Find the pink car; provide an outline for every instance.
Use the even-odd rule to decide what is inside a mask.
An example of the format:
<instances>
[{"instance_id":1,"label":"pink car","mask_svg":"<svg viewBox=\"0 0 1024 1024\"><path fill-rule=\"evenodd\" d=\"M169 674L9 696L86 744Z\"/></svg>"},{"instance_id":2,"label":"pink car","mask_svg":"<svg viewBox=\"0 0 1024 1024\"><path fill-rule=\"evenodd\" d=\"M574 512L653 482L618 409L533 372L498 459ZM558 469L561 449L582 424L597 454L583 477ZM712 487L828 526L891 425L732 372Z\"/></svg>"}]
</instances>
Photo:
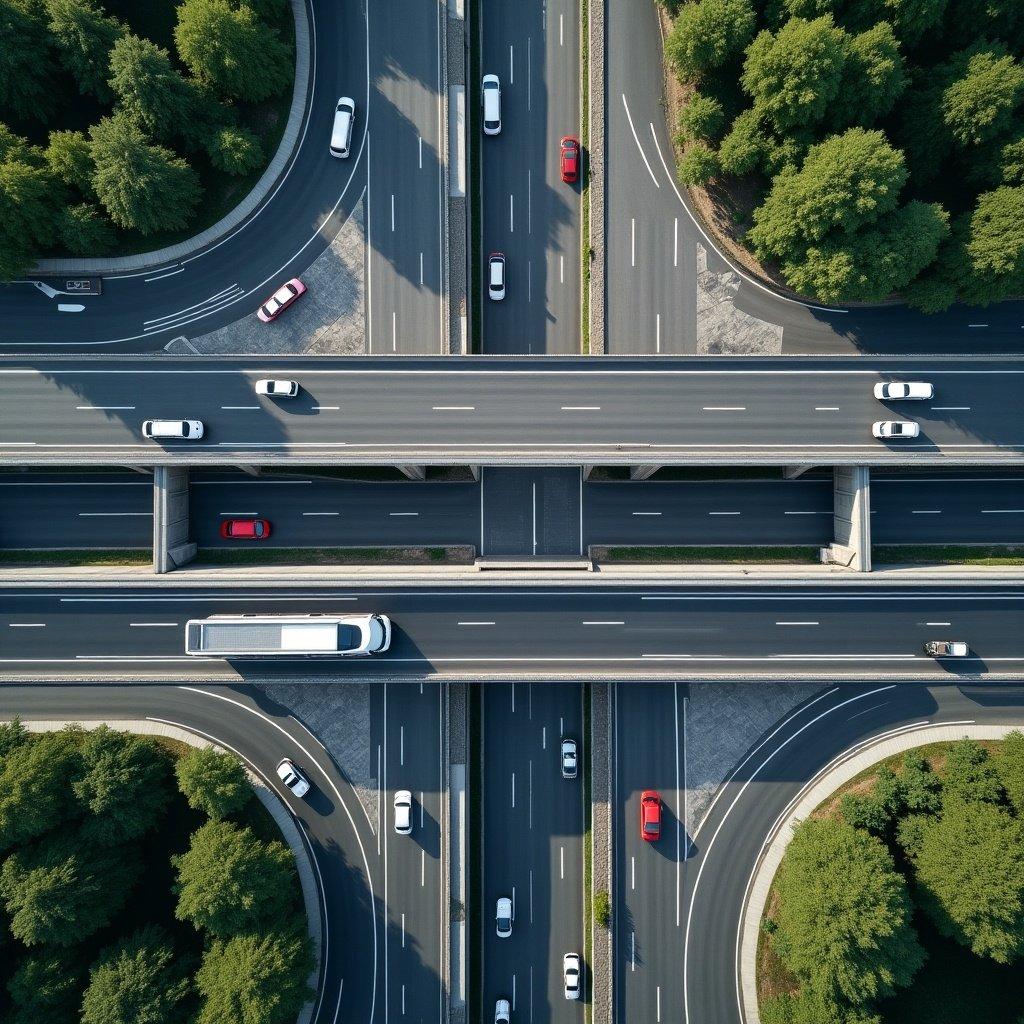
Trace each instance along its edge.
<instances>
[{"instance_id":1,"label":"pink car","mask_svg":"<svg viewBox=\"0 0 1024 1024\"><path fill-rule=\"evenodd\" d=\"M257 315L261 321L268 323L275 319L302 295L306 292L306 286L297 278L293 278L280 287L258 310Z\"/></svg>"}]
</instances>

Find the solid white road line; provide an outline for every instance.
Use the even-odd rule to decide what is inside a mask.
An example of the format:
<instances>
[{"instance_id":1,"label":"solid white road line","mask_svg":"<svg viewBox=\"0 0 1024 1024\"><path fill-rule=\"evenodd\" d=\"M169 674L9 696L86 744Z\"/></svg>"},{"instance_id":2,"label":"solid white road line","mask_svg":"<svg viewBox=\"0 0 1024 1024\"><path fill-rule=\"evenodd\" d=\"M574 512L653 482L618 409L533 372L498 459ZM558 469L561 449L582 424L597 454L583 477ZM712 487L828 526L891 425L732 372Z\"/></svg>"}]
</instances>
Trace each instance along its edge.
<instances>
[{"instance_id":1,"label":"solid white road line","mask_svg":"<svg viewBox=\"0 0 1024 1024\"><path fill-rule=\"evenodd\" d=\"M644 151L639 141L624 92L621 98L634 140L650 176L656 187L660 189L660 185L653 171Z\"/></svg>"},{"instance_id":2,"label":"solid white road line","mask_svg":"<svg viewBox=\"0 0 1024 1024\"><path fill-rule=\"evenodd\" d=\"M79 512L78 517L119 517L142 516L152 516L153 512L97 512L93 513Z\"/></svg>"}]
</instances>

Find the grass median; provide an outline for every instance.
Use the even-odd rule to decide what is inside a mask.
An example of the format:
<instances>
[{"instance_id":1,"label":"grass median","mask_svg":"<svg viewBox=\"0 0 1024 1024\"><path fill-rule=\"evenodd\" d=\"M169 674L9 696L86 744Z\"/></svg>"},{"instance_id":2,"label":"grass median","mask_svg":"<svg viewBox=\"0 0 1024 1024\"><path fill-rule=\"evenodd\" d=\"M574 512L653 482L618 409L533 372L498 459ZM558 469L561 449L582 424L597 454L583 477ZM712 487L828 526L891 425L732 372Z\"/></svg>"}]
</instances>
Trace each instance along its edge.
<instances>
[{"instance_id":1,"label":"grass median","mask_svg":"<svg viewBox=\"0 0 1024 1024\"><path fill-rule=\"evenodd\" d=\"M414 565L423 564L472 564L475 550L470 546L454 547L437 546L427 547L364 547L342 548L276 548L255 546L235 549L217 548L200 548L195 564L202 566L239 565L338 565L371 564Z\"/></svg>"},{"instance_id":2,"label":"grass median","mask_svg":"<svg viewBox=\"0 0 1024 1024\"><path fill-rule=\"evenodd\" d=\"M877 565L911 564L916 565L967 565L990 566L1024 566L1024 544L1018 545L875 545L873 549L873 562Z\"/></svg>"},{"instance_id":3,"label":"grass median","mask_svg":"<svg viewBox=\"0 0 1024 1024\"><path fill-rule=\"evenodd\" d=\"M148 548L142 549L77 549L73 550L57 549L38 550L34 549L8 549L0 550L0 566L17 568L40 567L72 567L85 566L108 567L151 565L153 560L152 551Z\"/></svg>"},{"instance_id":4,"label":"grass median","mask_svg":"<svg viewBox=\"0 0 1024 1024\"><path fill-rule=\"evenodd\" d=\"M819 547L805 546L755 547L711 546L591 546L591 557L598 563L683 564L819 564Z\"/></svg>"}]
</instances>

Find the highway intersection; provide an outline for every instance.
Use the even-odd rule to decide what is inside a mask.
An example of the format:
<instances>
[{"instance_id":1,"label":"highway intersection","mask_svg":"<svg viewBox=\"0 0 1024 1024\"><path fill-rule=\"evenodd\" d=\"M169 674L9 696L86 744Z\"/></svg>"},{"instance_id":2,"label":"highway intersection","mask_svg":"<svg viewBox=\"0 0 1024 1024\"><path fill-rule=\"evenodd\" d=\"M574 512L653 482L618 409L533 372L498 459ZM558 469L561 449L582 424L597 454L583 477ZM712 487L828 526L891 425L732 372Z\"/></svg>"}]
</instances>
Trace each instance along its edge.
<instances>
[{"instance_id":1,"label":"highway intersection","mask_svg":"<svg viewBox=\"0 0 1024 1024\"><path fill-rule=\"evenodd\" d=\"M788 804L826 766L874 738L938 723L1017 721L1024 677L1024 580L1018 571L903 571L873 575L813 564L781 569L596 565L591 552L604 547L830 547L841 531L840 468L870 469L867 545L1020 545L1024 540L1023 303L926 318L901 306L827 309L774 293L719 253L676 184L662 98L661 44L654 5L604 4L605 356L585 355L584 189L560 181L555 147L588 116L578 60L586 33L575 4L485 1L444 3L307 1L311 67L300 139L282 175L258 210L222 239L186 257L133 273L109 273L81 315L64 315L27 281L0 289L0 556L0 718L167 721L236 751L295 815L315 874L324 934L314 1024L489 1021L504 998L515 1022L755 1024L738 1000L738 934L750 877ZM213 357L163 355L166 343L237 324L281 281L306 272L347 224L363 238L364 355L276 355L272 337L256 351ZM61 566L59 553L154 548L161 471L182 473L187 539L204 552L228 552L224 520L266 518L274 528L265 550L459 548L507 567L259 564L169 571ZM385 613L395 628L390 650L361 661L188 657L181 642L185 621L220 613L311 615ZM798 681L816 691L752 741L699 816L689 807L687 707L694 689ZM467 141L480 155L479 216L457 240L449 224L458 84L475 106L480 83L456 76L462 45L503 84L503 133ZM370 688L369 799L329 738L264 688L344 681ZM732 306L778 340L780 355L711 356L701 344L699 262L732 281ZM508 297L500 303L466 295L480 327L461 356L448 356L460 245L475 259L498 249L509 258ZM358 99L353 158L340 164L326 150L334 101L342 93ZM161 444L142 436L143 419L187 416L204 422L203 439ZM886 379L934 382L929 402L878 403L871 386ZM278 785L272 768L283 754L303 765L315 787L305 802ZM885 443L870 435L874 420L907 414L923 427L919 438ZM647 843L637 827L641 791L661 794L662 836ZM562 954L584 953L584 1006L563 997ZM925 655L924 641L946 636L970 642L962 663ZM594 893L610 892L609 956L597 952ZM395 791L413 792L413 835L396 834L391 816ZM257 379L294 378L300 393L288 401L256 396ZM581 745L581 777L562 778L557 749L566 736ZM512 936L495 934L495 901L514 900ZM592 716L599 691L612 709L607 736ZM16 561L27 550L48 558L33 569Z\"/></svg>"}]
</instances>

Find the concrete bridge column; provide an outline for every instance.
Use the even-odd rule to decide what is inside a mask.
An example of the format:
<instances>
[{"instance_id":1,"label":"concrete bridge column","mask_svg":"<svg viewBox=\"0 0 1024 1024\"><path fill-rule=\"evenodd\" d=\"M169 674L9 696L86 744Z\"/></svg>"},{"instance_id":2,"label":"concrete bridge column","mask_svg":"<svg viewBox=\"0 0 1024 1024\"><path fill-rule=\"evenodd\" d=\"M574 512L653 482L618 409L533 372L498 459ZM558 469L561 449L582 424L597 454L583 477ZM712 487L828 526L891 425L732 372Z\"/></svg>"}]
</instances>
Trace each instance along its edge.
<instances>
[{"instance_id":1,"label":"concrete bridge column","mask_svg":"<svg viewBox=\"0 0 1024 1024\"><path fill-rule=\"evenodd\" d=\"M636 465L630 466L630 479L640 481L648 479L658 471L662 466L655 464L653 465Z\"/></svg>"},{"instance_id":2,"label":"concrete bridge column","mask_svg":"<svg viewBox=\"0 0 1024 1024\"><path fill-rule=\"evenodd\" d=\"M834 467L834 541L827 550L827 561L847 566L857 572L871 572L870 477L869 468L864 466Z\"/></svg>"},{"instance_id":3,"label":"concrete bridge column","mask_svg":"<svg viewBox=\"0 0 1024 1024\"><path fill-rule=\"evenodd\" d=\"M426 467L422 465L398 465L396 468L407 477L410 479L420 481L425 480Z\"/></svg>"},{"instance_id":4,"label":"concrete bridge column","mask_svg":"<svg viewBox=\"0 0 1024 1024\"><path fill-rule=\"evenodd\" d=\"M153 518L154 536L154 572L165 573L183 565L195 558L197 550L197 544L190 541L189 494L189 472L187 467L173 467L159 466L154 468L154 514Z\"/></svg>"},{"instance_id":5,"label":"concrete bridge column","mask_svg":"<svg viewBox=\"0 0 1024 1024\"><path fill-rule=\"evenodd\" d=\"M811 464L807 464L784 466L784 479L795 479L799 477L804 473L814 468Z\"/></svg>"}]
</instances>

